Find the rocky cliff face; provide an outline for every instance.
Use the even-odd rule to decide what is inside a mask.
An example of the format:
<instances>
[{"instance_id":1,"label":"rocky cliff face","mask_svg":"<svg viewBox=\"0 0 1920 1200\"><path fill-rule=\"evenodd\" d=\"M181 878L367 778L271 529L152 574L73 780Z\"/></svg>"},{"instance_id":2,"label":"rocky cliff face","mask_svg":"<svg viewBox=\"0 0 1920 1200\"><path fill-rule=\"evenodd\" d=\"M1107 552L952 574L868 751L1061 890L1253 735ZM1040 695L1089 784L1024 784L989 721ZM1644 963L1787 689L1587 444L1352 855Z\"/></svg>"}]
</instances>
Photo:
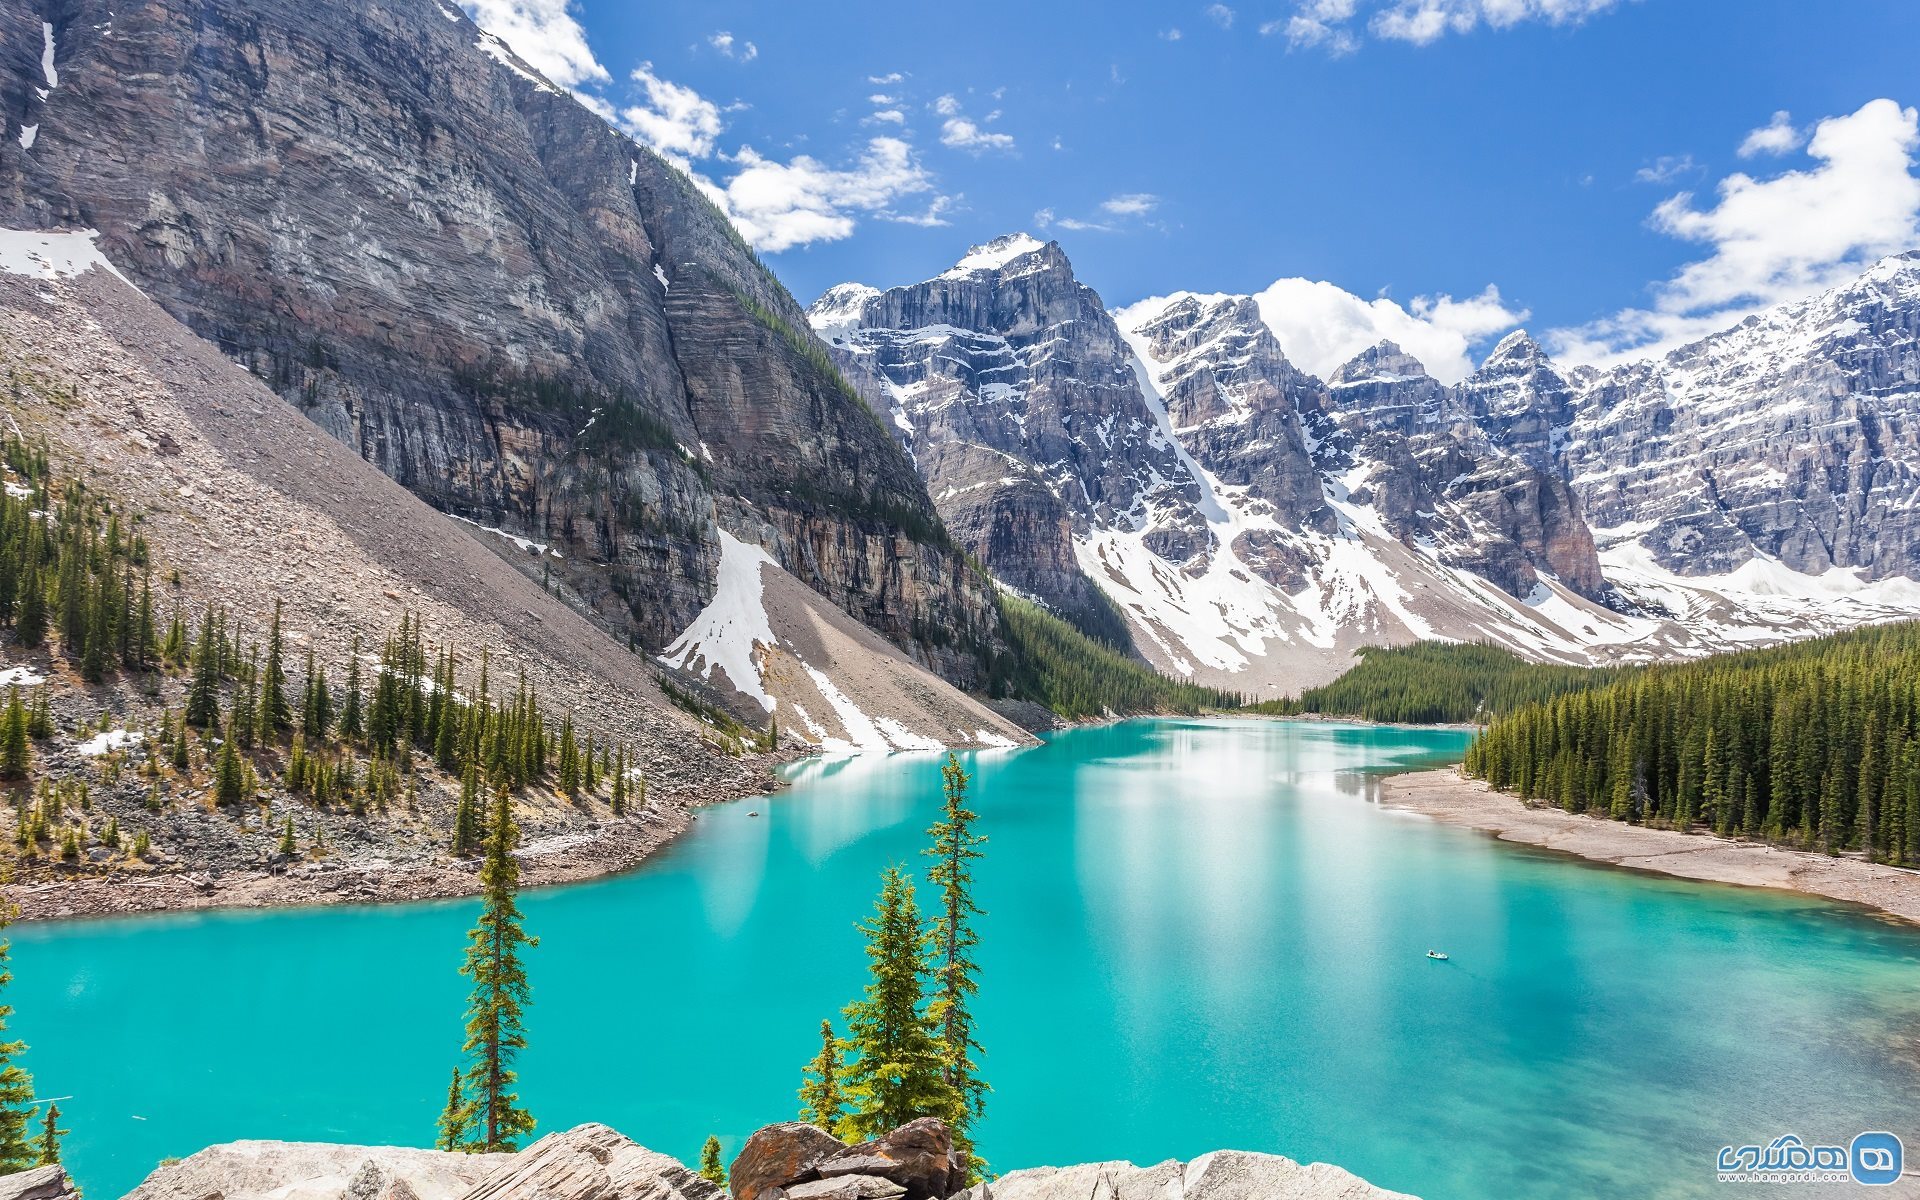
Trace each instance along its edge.
<instances>
[{"instance_id":1,"label":"rocky cliff face","mask_svg":"<svg viewBox=\"0 0 1920 1200\"><path fill-rule=\"evenodd\" d=\"M1507 336L1468 379L1447 387L1391 342L1371 347L1321 381L1291 365L1251 297L1179 293L1109 314L1053 246L1018 234L977 248L938 279L886 291L850 284L823 295L809 316L914 457L950 527L1004 579L1068 613L1097 613L1102 595L1124 616L1134 646L1165 669L1256 692L1333 673L1356 644L1426 637L1491 638L1534 656L1578 662L1691 654L1920 612L1915 492L1920 258L1891 259L1848 289L1762 317L1665 358L1606 371L1561 369L1525 332Z\"/></svg>"},{"instance_id":2,"label":"rocky cliff face","mask_svg":"<svg viewBox=\"0 0 1920 1200\"><path fill-rule=\"evenodd\" d=\"M553 88L451 6L434 0L305 4L290 0L172 0L118 7L105 0L29 0L0 14L5 52L0 104L36 131L0 147L0 216L17 227L87 226L131 281L363 456L439 508L553 547L541 570L562 578L604 624L655 649L686 627L714 590L722 527L767 548L790 573L950 678L970 682L997 635L991 595L948 543L911 463L807 337L804 314L687 179Z\"/></svg>"},{"instance_id":3,"label":"rocky cliff face","mask_svg":"<svg viewBox=\"0 0 1920 1200\"><path fill-rule=\"evenodd\" d=\"M1164 669L1258 692L1332 674L1358 644L1426 636L1483 636L1485 627L1532 623L1522 599L1553 586L1610 620L1592 600L1606 593L1591 541L1565 483L1496 445L1474 420L1467 402L1390 344L1368 351L1326 384L1292 365L1249 297L1180 295L1111 314L1077 278L1058 246L1017 234L976 248L937 279L884 291L855 284L832 289L809 311L814 326L912 453L948 525L1000 578L1090 626L1088 615L1118 609L1133 644ZM1559 631L1534 638L1575 644Z\"/></svg>"}]
</instances>

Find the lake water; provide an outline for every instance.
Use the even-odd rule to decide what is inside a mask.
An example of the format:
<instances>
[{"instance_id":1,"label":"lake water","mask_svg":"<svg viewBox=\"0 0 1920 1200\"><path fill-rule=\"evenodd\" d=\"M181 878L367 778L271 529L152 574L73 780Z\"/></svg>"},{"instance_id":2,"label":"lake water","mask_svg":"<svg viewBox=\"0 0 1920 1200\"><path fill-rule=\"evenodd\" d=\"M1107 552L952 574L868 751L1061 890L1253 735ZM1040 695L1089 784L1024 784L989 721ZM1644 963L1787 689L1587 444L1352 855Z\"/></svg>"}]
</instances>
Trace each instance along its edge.
<instances>
[{"instance_id":1,"label":"lake water","mask_svg":"<svg viewBox=\"0 0 1920 1200\"><path fill-rule=\"evenodd\" d=\"M1430 1200L1738 1195L1712 1176L1716 1150L1795 1132L1810 1144L1890 1128L1920 1155L1920 935L1839 906L1772 892L1705 886L1587 865L1379 808L1368 797L1375 772L1457 759L1465 738L1447 731L1275 722L1143 721L1060 734L1040 748L971 757L989 856L979 866L984 978L978 1009L992 1096L980 1144L996 1169L1119 1157L1145 1162L1227 1146L1329 1161ZM790 792L704 811L693 833L635 875L526 896L534 996L522 1091L544 1131L596 1119L688 1161L710 1131L733 1149L756 1126L793 1116L801 1066L817 1049L817 1026L857 993L865 961L856 930L888 862L914 863L938 803L937 759L915 755L801 765ZM463 938L476 905L464 903L165 917L15 928L12 1001L42 1095L66 1096L69 1165L98 1200L123 1194L163 1157L245 1137L428 1144L461 1036Z\"/></svg>"}]
</instances>

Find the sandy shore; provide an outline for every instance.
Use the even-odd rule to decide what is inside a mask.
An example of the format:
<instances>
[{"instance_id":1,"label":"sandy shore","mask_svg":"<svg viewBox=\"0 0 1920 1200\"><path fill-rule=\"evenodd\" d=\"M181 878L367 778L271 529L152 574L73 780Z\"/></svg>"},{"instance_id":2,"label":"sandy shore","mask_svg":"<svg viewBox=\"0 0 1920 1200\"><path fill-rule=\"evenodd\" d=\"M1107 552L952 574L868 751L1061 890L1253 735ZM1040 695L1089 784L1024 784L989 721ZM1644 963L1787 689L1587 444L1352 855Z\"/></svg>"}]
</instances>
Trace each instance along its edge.
<instances>
[{"instance_id":1,"label":"sandy shore","mask_svg":"<svg viewBox=\"0 0 1920 1200\"><path fill-rule=\"evenodd\" d=\"M1573 854L1590 860L1701 881L1789 890L1867 906L1904 921L1920 924L1920 873L1866 862L1725 839L1709 834L1652 829L1545 807L1530 808L1511 795L1498 792L1449 768L1387 777L1381 784L1381 803L1453 824L1490 832L1506 840Z\"/></svg>"}]
</instances>

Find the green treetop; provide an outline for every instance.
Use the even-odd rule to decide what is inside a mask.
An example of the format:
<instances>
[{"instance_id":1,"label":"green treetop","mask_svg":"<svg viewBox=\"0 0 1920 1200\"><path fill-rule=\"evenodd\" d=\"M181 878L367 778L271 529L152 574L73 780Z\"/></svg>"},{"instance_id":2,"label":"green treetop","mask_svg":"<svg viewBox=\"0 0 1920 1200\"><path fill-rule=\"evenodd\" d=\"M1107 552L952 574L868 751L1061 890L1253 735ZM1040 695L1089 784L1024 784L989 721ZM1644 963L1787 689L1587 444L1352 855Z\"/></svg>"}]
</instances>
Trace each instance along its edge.
<instances>
[{"instance_id":1,"label":"green treetop","mask_svg":"<svg viewBox=\"0 0 1920 1200\"><path fill-rule=\"evenodd\" d=\"M881 893L874 915L861 926L868 939L869 979L863 997L845 1008L849 1031L848 1045L854 1056L843 1068L844 1089L851 1108L842 1123L842 1136L854 1141L870 1140L921 1116L936 1116L954 1124L960 1104L945 1076L945 1058L936 1027L921 1003L928 970L928 944L911 882L900 868L892 865L883 872Z\"/></svg>"},{"instance_id":2,"label":"green treetop","mask_svg":"<svg viewBox=\"0 0 1920 1200\"><path fill-rule=\"evenodd\" d=\"M520 949L537 945L537 939L525 934L517 901L519 866L512 853L517 832L506 788L498 790L480 877L484 897L479 922L470 932L467 956L461 972L473 982L467 1013L465 1052L469 1059L464 1081L475 1128L474 1146L482 1152L513 1151L521 1137L533 1131L534 1121L513 1090L517 1077L513 1064L525 1045L524 1010L529 1001L529 987Z\"/></svg>"}]
</instances>

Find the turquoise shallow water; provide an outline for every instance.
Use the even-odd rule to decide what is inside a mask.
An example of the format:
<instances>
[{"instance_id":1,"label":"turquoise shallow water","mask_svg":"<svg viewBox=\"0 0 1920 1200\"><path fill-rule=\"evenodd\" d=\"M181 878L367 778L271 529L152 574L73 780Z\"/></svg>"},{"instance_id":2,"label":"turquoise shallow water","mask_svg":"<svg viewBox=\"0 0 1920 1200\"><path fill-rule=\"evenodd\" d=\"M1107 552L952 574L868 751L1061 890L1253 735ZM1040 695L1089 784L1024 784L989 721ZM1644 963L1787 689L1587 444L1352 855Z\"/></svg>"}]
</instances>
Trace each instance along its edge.
<instances>
[{"instance_id":1,"label":"turquoise shallow water","mask_svg":"<svg viewBox=\"0 0 1920 1200\"><path fill-rule=\"evenodd\" d=\"M1453 732L1304 723L1153 721L1067 732L1040 749L976 755L977 805L992 843L980 870L985 978L979 1009L993 1096L981 1144L996 1168L1120 1157L1145 1162L1229 1145L1330 1161L1427 1198L1737 1196L1712 1178L1714 1151L1795 1131L1810 1143L1890 1127L1920 1153L1920 935L1819 901L1602 869L1374 807L1367 772L1457 758L1465 739ZM599 1119L687 1160L710 1131L733 1147L758 1124L792 1116L800 1066L816 1049L816 1025L857 991L864 962L855 930L886 862L914 862L938 800L934 756L803 764L790 792L704 812L693 834L638 874L526 896L535 996L523 1089L544 1131ZM427 1143L459 1041L463 982L456 974L471 902L15 927L13 1004L43 1095L68 1095L69 1162L95 1198L121 1195L162 1157L241 1137Z\"/></svg>"}]
</instances>

